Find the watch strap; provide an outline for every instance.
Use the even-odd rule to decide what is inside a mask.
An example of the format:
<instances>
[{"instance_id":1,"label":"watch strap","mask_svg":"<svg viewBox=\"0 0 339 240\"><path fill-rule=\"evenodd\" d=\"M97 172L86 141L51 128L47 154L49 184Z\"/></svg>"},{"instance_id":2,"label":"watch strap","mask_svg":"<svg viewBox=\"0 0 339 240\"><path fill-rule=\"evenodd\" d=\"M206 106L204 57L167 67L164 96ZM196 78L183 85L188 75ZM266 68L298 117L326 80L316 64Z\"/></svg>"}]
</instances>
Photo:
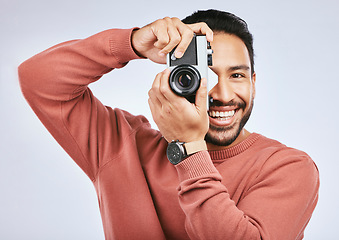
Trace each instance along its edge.
<instances>
[{"instance_id":1,"label":"watch strap","mask_svg":"<svg viewBox=\"0 0 339 240\"><path fill-rule=\"evenodd\" d=\"M207 150L207 146L205 141L203 140L198 140L200 141L196 141L185 143L184 145L186 152L187 155L190 155L195 153L201 151Z\"/></svg>"}]
</instances>

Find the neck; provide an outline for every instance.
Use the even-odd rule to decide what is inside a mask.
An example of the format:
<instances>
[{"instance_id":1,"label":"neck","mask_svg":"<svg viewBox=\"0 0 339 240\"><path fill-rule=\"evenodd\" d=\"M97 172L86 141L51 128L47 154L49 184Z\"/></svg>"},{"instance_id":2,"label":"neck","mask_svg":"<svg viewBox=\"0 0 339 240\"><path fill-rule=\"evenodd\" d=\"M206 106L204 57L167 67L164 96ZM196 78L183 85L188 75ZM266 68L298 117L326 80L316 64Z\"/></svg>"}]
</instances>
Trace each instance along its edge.
<instances>
[{"instance_id":1,"label":"neck","mask_svg":"<svg viewBox=\"0 0 339 240\"><path fill-rule=\"evenodd\" d=\"M222 150L233 147L234 146L238 144L247 138L251 133L246 130L247 129L242 129L239 135L238 136L230 145L226 146L219 146L209 143L207 143L207 146L208 150Z\"/></svg>"}]
</instances>

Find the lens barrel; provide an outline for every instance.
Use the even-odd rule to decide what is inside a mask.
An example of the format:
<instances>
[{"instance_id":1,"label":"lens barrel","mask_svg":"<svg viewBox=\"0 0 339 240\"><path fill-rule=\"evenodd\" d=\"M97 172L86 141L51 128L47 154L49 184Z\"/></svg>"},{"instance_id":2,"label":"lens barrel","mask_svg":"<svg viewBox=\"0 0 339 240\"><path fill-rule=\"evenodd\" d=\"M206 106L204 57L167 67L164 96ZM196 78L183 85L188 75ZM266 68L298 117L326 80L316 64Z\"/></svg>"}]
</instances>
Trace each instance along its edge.
<instances>
[{"instance_id":1,"label":"lens barrel","mask_svg":"<svg viewBox=\"0 0 339 240\"><path fill-rule=\"evenodd\" d=\"M171 72L169 79L169 83L171 88L173 92L180 96L186 97L186 98L190 96L195 94L199 87L201 78L199 71L197 69L190 65L183 64L183 65L176 66Z\"/></svg>"}]
</instances>

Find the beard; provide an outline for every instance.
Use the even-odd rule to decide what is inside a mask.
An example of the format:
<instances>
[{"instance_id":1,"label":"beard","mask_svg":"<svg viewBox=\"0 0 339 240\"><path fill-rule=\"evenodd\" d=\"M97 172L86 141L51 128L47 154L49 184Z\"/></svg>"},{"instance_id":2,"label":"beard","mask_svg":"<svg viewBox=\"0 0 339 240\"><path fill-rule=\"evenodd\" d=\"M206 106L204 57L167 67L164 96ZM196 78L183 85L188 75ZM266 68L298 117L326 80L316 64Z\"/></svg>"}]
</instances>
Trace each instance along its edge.
<instances>
[{"instance_id":1,"label":"beard","mask_svg":"<svg viewBox=\"0 0 339 240\"><path fill-rule=\"evenodd\" d=\"M217 126L213 125L210 123L208 132L207 133L205 137L205 141L214 145L221 146L228 146L232 144L237 138L241 132L243 128L249 119L253 108L254 103L254 99L252 96L251 103L251 104L241 119L240 122L235 122L233 125L229 126L221 127L223 126ZM211 102L211 106L236 106L244 111L246 106L245 102L237 103L231 102L226 104L218 103Z\"/></svg>"}]
</instances>

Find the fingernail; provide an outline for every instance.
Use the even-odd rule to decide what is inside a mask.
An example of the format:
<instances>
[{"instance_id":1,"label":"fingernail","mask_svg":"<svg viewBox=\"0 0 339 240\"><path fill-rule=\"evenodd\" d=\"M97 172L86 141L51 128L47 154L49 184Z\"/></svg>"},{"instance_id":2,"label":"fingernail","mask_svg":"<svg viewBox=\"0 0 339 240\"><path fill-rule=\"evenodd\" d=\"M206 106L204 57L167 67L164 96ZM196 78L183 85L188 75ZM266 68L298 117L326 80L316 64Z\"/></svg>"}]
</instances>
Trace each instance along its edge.
<instances>
[{"instance_id":1,"label":"fingernail","mask_svg":"<svg viewBox=\"0 0 339 240\"><path fill-rule=\"evenodd\" d=\"M213 32L208 35L209 41L210 42L214 41L213 40Z\"/></svg>"},{"instance_id":2,"label":"fingernail","mask_svg":"<svg viewBox=\"0 0 339 240\"><path fill-rule=\"evenodd\" d=\"M177 58L181 58L183 55L183 53L181 52L175 52L175 57Z\"/></svg>"},{"instance_id":3,"label":"fingernail","mask_svg":"<svg viewBox=\"0 0 339 240\"><path fill-rule=\"evenodd\" d=\"M159 56L162 57L166 56L165 55L165 53L161 52L159 52Z\"/></svg>"},{"instance_id":4,"label":"fingernail","mask_svg":"<svg viewBox=\"0 0 339 240\"><path fill-rule=\"evenodd\" d=\"M207 79L203 78L202 81L202 83L201 83L203 87L206 87L207 85Z\"/></svg>"}]
</instances>

